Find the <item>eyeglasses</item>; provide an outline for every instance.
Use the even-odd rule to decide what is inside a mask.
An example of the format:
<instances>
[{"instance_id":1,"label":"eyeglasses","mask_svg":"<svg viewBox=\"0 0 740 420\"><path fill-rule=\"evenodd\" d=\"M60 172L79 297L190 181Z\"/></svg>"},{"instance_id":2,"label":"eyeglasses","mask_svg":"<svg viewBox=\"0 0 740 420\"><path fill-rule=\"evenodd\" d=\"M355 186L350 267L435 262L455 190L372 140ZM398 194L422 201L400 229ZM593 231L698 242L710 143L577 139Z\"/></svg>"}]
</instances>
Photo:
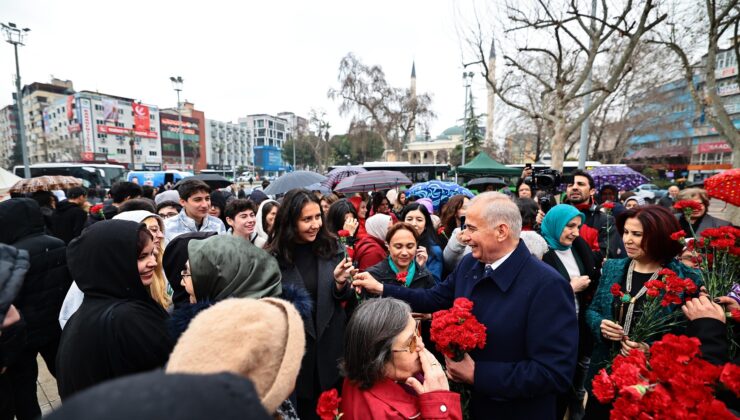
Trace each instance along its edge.
<instances>
[{"instance_id":1,"label":"eyeglasses","mask_svg":"<svg viewBox=\"0 0 740 420\"><path fill-rule=\"evenodd\" d=\"M417 339L421 336L420 324L420 320L417 319L413 336L410 339L408 343L406 348L402 349L391 349L392 352L407 352L412 353L416 352L418 348L417 345Z\"/></svg>"},{"instance_id":2,"label":"eyeglasses","mask_svg":"<svg viewBox=\"0 0 740 420\"><path fill-rule=\"evenodd\" d=\"M191 273L188 272L184 270L182 272L181 270L181 275L183 278L187 276L188 277L192 277Z\"/></svg>"}]
</instances>

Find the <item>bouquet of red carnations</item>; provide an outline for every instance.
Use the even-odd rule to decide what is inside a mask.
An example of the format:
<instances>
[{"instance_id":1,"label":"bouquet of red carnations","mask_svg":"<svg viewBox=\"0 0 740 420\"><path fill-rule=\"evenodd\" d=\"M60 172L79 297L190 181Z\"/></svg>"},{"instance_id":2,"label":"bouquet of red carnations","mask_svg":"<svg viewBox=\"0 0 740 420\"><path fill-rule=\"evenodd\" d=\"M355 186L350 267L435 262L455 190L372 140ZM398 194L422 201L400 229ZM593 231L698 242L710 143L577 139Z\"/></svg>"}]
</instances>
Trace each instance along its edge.
<instances>
[{"instance_id":1,"label":"bouquet of red carnations","mask_svg":"<svg viewBox=\"0 0 740 420\"><path fill-rule=\"evenodd\" d=\"M648 281L644 284L646 300L642 306L640 316L629 327L628 332L625 324L626 334L632 342L646 342L652 338L659 337L683 322L681 311L676 310L668 313L664 308L672 304L679 305L691 296L695 295L698 289L695 283L690 279L683 279L670 269L664 268L658 274L658 279ZM623 323L627 305L635 299L622 292L618 283L611 286L611 294L618 300L619 312L617 323Z\"/></svg>"},{"instance_id":2,"label":"bouquet of red carnations","mask_svg":"<svg viewBox=\"0 0 740 420\"><path fill-rule=\"evenodd\" d=\"M431 340L435 342L437 350L456 362L462 361L466 352L476 348L483 349L486 343L486 327L478 321L472 313L473 302L465 298L456 298L451 309L438 311L433 314L431 325Z\"/></svg>"},{"instance_id":3,"label":"bouquet of red carnations","mask_svg":"<svg viewBox=\"0 0 740 420\"><path fill-rule=\"evenodd\" d=\"M602 368L592 381L594 395L602 404L613 403L610 415L611 420L632 419L735 419L724 404L715 398L714 393L721 385L740 397L740 367L731 363L721 366L715 366L699 357L700 341L696 338L667 334L663 339L654 343L648 356L640 350L632 349L627 357L620 355L616 357L609 373Z\"/></svg>"},{"instance_id":4,"label":"bouquet of red carnations","mask_svg":"<svg viewBox=\"0 0 740 420\"><path fill-rule=\"evenodd\" d=\"M740 246L738 242L740 238L740 229L730 226L705 229L698 237L688 238L685 232L681 230L672 234L671 238L678 241L690 251L698 263L697 268L701 273L705 288L710 297L714 298L728 295L738 281L737 276L740 266Z\"/></svg>"},{"instance_id":5,"label":"bouquet of red carnations","mask_svg":"<svg viewBox=\"0 0 740 420\"><path fill-rule=\"evenodd\" d=\"M338 420L342 417L343 413L340 412L340 407L341 398L338 393L337 389L332 389L323 392L320 396L317 403L316 412L321 419L322 420Z\"/></svg>"}]
</instances>

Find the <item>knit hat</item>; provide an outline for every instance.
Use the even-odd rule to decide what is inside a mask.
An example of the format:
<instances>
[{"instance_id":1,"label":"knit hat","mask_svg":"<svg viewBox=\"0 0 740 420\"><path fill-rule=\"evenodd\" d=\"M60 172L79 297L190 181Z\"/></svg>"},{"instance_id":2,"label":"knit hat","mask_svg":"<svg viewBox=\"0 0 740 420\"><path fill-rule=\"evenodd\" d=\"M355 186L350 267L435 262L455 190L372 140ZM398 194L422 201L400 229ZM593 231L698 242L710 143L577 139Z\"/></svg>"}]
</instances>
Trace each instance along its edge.
<instances>
[{"instance_id":1,"label":"knit hat","mask_svg":"<svg viewBox=\"0 0 740 420\"><path fill-rule=\"evenodd\" d=\"M274 413L279 406L292 393L304 354L305 340L303 324L300 314L289 302L274 298L264 298L259 300L235 298L225 300L202 312L192 320L187 330L183 333L172 352L166 369L167 373L198 373L207 374L227 371L246 377L253 382L263 405L269 413Z\"/></svg>"},{"instance_id":2,"label":"knit hat","mask_svg":"<svg viewBox=\"0 0 740 420\"><path fill-rule=\"evenodd\" d=\"M625 207L627 203L628 202L632 200L632 201L636 201L637 205L640 207L645 206L646 203L645 202L644 197L639 196L635 195L628 198L624 201Z\"/></svg>"},{"instance_id":3,"label":"knit hat","mask_svg":"<svg viewBox=\"0 0 740 420\"><path fill-rule=\"evenodd\" d=\"M428 211L430 215L434 214L434 209L432 200L428 198L424 197L425 198L420 198L416 200L415 199L415 203L421 204L425 206Z\"/></svg>"},{"instance_id":4,"label":"knit hat","mask_svg":"<svg viewBox=\"0 0 740 420\"><path fill-rule=\"evenodd\" d=\"M172 201L178 203L180 202L180 196L177 190L168 190L160 193L156 195L154 199L157 206L158 205L163 202L168 201Z\"/></svg>"},{"instance_id":5,"label":"knit hat","mask_svg":"<svg viewBox=\"0 0 740 420\"><path fill-rule=\"evenodd\" d=\"M386 197L389 201L390 205L393 206L397 204L398 195L399 195L396 189L391 189L386 193Z\"/></svg>"}]
</instances>

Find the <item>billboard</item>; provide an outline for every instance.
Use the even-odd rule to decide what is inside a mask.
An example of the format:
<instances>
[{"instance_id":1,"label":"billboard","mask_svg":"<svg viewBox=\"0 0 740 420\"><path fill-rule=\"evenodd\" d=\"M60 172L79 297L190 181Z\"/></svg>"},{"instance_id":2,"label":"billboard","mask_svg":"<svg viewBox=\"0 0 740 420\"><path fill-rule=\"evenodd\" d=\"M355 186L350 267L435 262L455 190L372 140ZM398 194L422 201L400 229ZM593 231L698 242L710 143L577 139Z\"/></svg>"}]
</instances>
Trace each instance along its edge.
<instances>
[{"instance_id":1,"label":"billboard","mask_svg":"<svg viewBox=\"0 0 740 420\"><path fill-rule=\"evenodd\" d=\"M150 132L150 114L149 107L141 104L133 103L132 107L134 118L134 129L137 131Z\"/></svg>"},{"instance_id":2,"label":"billboard","mask_svg":"<svg viewBox=\"0 0 740 420\"><path fill-rule=\"evenodd\" d=\"M80 98L80 121L82 128L82 152L81 156L83 160L92 160L94 153L94 134L93 119L90 100L85 98Z\"/></svg>"},{"instance_id":3,"label":"billboard","mask_svg":"<svg viewBox=\"0 0 740 420\"><path fill-rule=\"evenodd\" d=\"M281 153L280 149L276 147L264 146L258 146L254 148L255 166L260 168L265 171L281 171L286 169L283 165Z\"/></svg>"},{"instance_id":4,"label":"billboard","mask_svg":"<svg viewBox=\"0 0 740 420\"><path fill-rule=\"evenodd\" d=\"M184 150L184 154L188 163L196 161L200 155L200 119L183 116L181 125L177 114L160 113L160 134L162 146L162 152L163 162L169 164L169 167L174 167L180 163L180 132L182 132Z\"/></svg>"},{"instance_id":5,"label":"billboard","mask_svg":"<svg viewBox=\"0 0 740 420\"><path fill-rule=\"evenodd\" d=\"M697 150L698 153L731 153L732 149L730 145L724 142L712 142L710 143L703 143L698 145Z\"/></svg>"}]
</instances>

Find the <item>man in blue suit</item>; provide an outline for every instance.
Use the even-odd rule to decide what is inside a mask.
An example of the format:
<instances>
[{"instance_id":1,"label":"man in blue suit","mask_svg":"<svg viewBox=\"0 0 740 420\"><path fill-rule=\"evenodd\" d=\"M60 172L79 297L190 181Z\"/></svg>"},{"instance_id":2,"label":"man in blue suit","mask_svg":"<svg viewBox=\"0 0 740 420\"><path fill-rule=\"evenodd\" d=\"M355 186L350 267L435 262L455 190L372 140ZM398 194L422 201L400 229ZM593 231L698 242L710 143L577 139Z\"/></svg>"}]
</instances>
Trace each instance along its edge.
<instances>
[{"instance_id":1,"label":"man in blue suit","mask_svg":"<svg viewBox=\"0 0 740 420\"><path fill-rule=\"evenodd\" d=\"M474 302L473 313L487 328L487 342L484 349L471 351L461 362L446 361L448 376L455 381L468 384L472 390L471 413L474 419L556 419L556 395L565 392L571 384L577 360L578 328L572 288L554 269L533 257L519 237L521 226L521 217L517 206L503 194L490 192L481 194L472 200L467 210L464 236L473 251L465 256L445 281L430 289L409 289L399 285L383 285L366 273L357 274L353 285L365 288L370 293L402 299L410 304L414 311L427 313L450 308L455 298L465 297Z\"/></svg>"}]
</instances>

